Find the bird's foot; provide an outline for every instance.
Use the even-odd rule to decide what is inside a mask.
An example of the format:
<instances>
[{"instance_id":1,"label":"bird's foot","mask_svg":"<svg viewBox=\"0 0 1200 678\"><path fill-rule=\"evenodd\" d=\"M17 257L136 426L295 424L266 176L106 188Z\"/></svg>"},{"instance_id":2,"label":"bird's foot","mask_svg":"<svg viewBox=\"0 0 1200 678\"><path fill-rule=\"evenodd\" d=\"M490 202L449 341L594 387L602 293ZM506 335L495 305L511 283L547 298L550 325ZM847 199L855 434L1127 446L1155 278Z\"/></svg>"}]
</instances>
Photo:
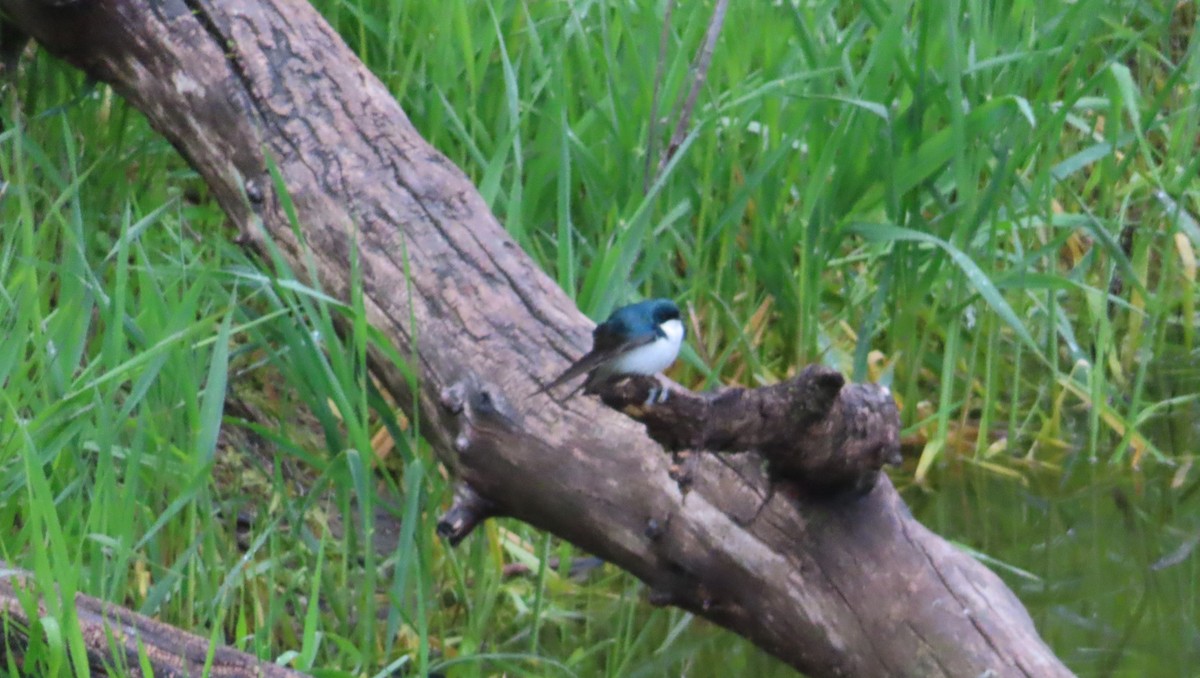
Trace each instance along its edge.
<instances>
[{"instance_id":1,"label":"bird's foot","mask_svg":"<svg viewBox=\"0 0 1200 678\"><path fill-rule=\"evenodd\" d=\"M664 403L669 399L670 391L666 386L658 385L651 388L644 404L644 406L650 406Z\"/></svg>"}]
</instances>

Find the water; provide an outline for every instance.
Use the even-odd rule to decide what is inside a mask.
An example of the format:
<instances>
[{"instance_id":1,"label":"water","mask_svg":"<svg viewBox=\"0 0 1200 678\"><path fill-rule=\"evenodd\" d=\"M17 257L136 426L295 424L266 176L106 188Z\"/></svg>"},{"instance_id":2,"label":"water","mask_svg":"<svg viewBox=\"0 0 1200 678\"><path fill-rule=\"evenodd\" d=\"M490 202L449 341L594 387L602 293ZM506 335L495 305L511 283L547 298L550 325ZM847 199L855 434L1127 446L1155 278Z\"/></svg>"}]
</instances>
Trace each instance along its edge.
<instances>
[{"instance_id":1,"label":"water","mask_svg":"<svg viewBox=\"0 0 1200 678\"><path fill-rule=\"evenodd\" d=\"M1197 600L1200 586L1200 463L1192 464L1192 446L1200 437L1200 409L1192 401L1156 421L1146 432L1177 464L1146 460L1140 470L1132 470L1127 463L1111 464L1078 451L1062 455L1060 468L1014 459L1010 465L1023 471L1028 484L999 476L963 460L949 460L934 479L936 493L912 486L902 489L917 518L940 534L1001 561L989 564L1024 601L1044 638L1066 663L1081 676L1200 676L1200 623Z\"/></svg>"}]
</instances>

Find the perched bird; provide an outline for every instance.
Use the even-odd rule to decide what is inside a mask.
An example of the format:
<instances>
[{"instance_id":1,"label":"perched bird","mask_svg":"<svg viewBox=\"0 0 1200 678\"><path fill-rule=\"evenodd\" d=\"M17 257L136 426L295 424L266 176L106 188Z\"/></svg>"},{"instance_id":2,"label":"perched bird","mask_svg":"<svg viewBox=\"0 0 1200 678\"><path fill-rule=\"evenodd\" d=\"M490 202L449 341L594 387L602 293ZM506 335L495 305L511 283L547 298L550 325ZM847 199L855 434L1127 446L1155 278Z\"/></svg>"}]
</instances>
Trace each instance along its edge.
<instances>
[{"instance_id":1,"label":"perched bird","mask_svg":"<svg viewBox=\"0 0 1200 678\"><path fill-rule=\"evenodd\" d=\"M572 365L558 377L534 394L551 390L585 373L589 375L583 384L586 393L613 377L628 374L654 375L668 367L675 361L686 333L678 306L670 299L652 299L619 308L593 330L593 349Z\"/></svg>"}]
</instances>

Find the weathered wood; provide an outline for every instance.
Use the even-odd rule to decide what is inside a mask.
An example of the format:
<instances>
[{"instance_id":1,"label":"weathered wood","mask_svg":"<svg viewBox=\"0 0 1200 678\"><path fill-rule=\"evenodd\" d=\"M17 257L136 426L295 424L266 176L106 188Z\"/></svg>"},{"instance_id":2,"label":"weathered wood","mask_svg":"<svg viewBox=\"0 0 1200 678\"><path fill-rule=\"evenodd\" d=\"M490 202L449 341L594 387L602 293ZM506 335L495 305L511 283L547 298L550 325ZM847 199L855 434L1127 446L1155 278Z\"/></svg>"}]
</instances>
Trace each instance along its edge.
<instances>
[{"instance_id":1,"label":"weathered wood","mask_svg":"<svg viewBox=\"0 0 1200 678\"><path fill-rule=\"evenodd\" d=\"M872 489L882 465L900 463L898 411L888 389L871 385L845 385L841 373L816 365L807 367L795 377L779 384L755 389L731 388L701 395L651 377L629 377L604 385L599 394L604 403L645 424L649 435L667 449L729 452L758 451L768 464L771 479L792 481L807 489L833 495L844 491L863 492Z\"/></svg>"},{"instance_id":2,"label":"weathered wood","mask_svg":"<svg viewBox=\"0 0 1200 678\"><path fill-rule=\"evenodd\" d=\"M115 605L81 594L75 594L74 605L91 671L96 675L144 676L142 666L149 666L155 677L184 678L204 675L216 678L240 678L253 676L263 678L298 678L304 674L279 666L226 646L212 646L208 640ZM29 644L31 631L48 612L44 600L39 597L35 606L36 616L31 616L21 600L35 597L32 573L12 568L0 560L0 616L4 617L0 627L0 666L7 666L6 653L12 652L15 665L24 668L24 675L32 675L33 667L24 666L23 649Z\"/></svg>"},{"instance_id":3,"label":"weathered wood","mask_svg":"<svg viewBox=\"0 0 1200 678\"><path fill-rule=\"evenodd\" d=\"M0 0L0 7L37 41L125 95L187 158L252 246L273 240L295 271L314 269L325 292L349 299L351 247L357 253L368 320L387 334L418 375L417 389L385 356L372 354L373 370L403 406L420 416L421 429L448 467L496 514L514 517L563 537L636 575L651 586L653 602L675 604L724 625L811 675L896 676L1061 676L1069 673L1039 638L1025 609L993 573L915 522L884 475L860 498L848 502L779 491L754 521L739 520L761 503L762 489L705 454L697 456L693 490L685 496L671 478L671 463L638 424L586 397L559 403L536 391L535 375L553 375L588 348L591 324L513 242L460 171L420 138L394 100L312 8L298 0L162 0L101 0L53 10L28 0ZM294 235L266 168L269 154L294 201L308 254Z\"/></svg>"}]
</instances>

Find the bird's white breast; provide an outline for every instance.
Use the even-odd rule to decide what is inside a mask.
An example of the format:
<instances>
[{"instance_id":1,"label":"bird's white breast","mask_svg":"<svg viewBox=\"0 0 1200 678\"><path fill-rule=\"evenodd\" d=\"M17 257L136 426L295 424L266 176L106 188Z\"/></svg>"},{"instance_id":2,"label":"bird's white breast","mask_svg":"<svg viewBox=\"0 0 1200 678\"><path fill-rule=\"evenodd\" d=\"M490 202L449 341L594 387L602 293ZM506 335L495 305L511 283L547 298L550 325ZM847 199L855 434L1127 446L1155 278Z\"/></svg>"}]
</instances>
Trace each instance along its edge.
<instances>
[{"instance_id":1,"label":"bird's white breast","mask_svg":"<svg viewBox=\"0 0 1200 678\"><path fill-rule=\"evenodd\" d=\"M664 370L674 362L680 350L685 330L680 320L673 319L667 321L660 326L666 336L658 338L654 341L634 349L614 360L608 366L607 371L614 374L639 374L652 375Z\"/></svg>"}]
</instances>

